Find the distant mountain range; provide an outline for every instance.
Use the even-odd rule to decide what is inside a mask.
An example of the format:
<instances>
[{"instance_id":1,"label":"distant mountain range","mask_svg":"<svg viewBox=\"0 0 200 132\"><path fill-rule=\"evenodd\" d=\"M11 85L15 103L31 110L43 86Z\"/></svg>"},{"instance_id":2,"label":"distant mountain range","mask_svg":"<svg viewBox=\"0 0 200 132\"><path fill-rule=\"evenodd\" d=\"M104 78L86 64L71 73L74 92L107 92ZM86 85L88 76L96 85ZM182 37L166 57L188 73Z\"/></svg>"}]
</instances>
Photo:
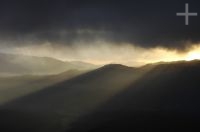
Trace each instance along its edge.
<instances>
[{"instance_id":1,"label":"distant mountain range","mask_svg":"<svg viewBox=\"0 0 200 132\"><path fill-rule=\"evenodd\" d=\"M0 75L12 75L31 74L41 75L46 74L56 74L67 71L68 70L89 70L97 68L98 66L88 63L76 61L70 61L72 62L58 60L53 58L47 57L43 57L27 56L23 55L7 54L0 53Z\"/></svg>"},{"instance_id":2,"label":"distant mountain range","mask_svg":"<svg viewBox=\"0 0 200 132\"><path fill-rule=\"evenodd\" d=\"M85 132L136 131L167 130L167 131L193 129L197 128L200 121L200 104L200 61L193 61L189 62L183 61L178 62L151 65L147 65L140 68L134 68L116 64L108 65L102 67L94 70L74 77L46 87L36 92L30 93L27 95L13 100L5 104L0 106L0 127L4 132L11 131L54 132L60 132L64 131L68 132ZM30 83L28 83L23 87L29 87Z\"/></svg>"}]
</instances>

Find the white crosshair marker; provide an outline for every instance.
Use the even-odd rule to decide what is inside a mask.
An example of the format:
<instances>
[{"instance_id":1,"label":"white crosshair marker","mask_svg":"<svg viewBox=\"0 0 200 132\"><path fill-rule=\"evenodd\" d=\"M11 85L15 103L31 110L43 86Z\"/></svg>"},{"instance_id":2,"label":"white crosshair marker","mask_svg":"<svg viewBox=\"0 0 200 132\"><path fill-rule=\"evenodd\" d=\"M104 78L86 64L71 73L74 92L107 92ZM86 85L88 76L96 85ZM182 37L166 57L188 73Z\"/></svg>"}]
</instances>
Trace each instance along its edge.
<instances>
[{"instance_id":1,"label":"white crosshair marker","mask_svg":"<svg viewBox=\"0 0 200 132\"><path fill-rule=\"evenodd\" d=\"M189 16L196 16L199 14L195 13L190 13L189 10L189 4L187 3L186 2L185 7L186 9L184 10L186 10L185 13L176 13L177 16L185 16L185 25L189 25Z\"/></svg>"}]
</instances>

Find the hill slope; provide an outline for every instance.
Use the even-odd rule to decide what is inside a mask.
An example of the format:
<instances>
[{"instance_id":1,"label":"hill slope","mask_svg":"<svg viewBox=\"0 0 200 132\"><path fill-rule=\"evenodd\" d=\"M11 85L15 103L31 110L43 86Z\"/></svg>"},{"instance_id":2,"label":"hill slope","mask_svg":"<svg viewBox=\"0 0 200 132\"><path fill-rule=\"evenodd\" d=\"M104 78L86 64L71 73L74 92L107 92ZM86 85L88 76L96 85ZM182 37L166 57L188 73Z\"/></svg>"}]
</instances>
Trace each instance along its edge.
<instances>
[{"instance_id":1,"label":"hill slope","mask_svg":"<svg viewBox=\"0 0 200 132\"><path fill-rule=\"evenodd\" d=\"M199 114L200 108L198 104L200 100L199 94L200 92L200 61L195 61L191 62L181 62L142 67L143 68L132 68L119 65L108 65L66 81L53 85L33 94L28 95L1 106L1 121L5 124L2 126L6 131L10 130L29 131L53 131L84 131L113 131L129 129L130 130L148 130L161 128L162 129L170 129L174 126L179 128L179 124L184 125L195 123L200 119ZM17 117L20 122L17 123L14 119ZM24 125L29 127L24 127Z\"/></svg>"},{"instance_id":2,"label":"hill slope","mask_svg":"<svg viewBox=\"0 0 200 132\"><path fill-rule=\"evenodd\" d=\"M48 127L47 131L61 131L66 129L70 123L75 121L79 116L84 115L88 113L96 108L106 101L129 85L133 80L137 79L142 72L135 76L137 70L133 68L126 67L121 65L109 65L74 78L70 80L67 80L52 86L45 88L37 93L31 94L13 101L5 105L1 106L1 111L0 113L4 113L2 118L3 122L7 119L8 121L12 120L12 118L5 118L9 115L17 115L18 118L25 115L35 115L39 116L36 121L34 117L32 122L22 121L25 118L19 119L28 126L30 125L28 132L34 129L34 124L38 121L44 119L44 122L47 122L47 125L43 125L37 128L37 131L41 130L42 131ZM25 124L21 123L14 129L22 131L23 125ZM17 124L15 121L9 124ZM5 132L9 127L9 125L7 126ZM6 126L5 122L3 127Z\"/></svg>"},{"instance_id":3,"label":"hill slope","mask_svg":"<svg viewBox=\"0 0 200 132\"><path fill-rule=\"evenodd\" d=\"M17 98L22 97L29 94L39 91L49 86L54 85L63 81L65 81L72 78L77 76L86 72L87 71L70 70L68 71L67 71L57 75L40 75L42 76L30 75L17 76L7 77L0 77L0 105L4 104L7 102L9 102Z\"/></svg>"},{"instance_id":4,"label":"hill slope","mask_svg":"<svg viewBox=\"0 0 200 132\"><path fill-rule=\"evenodd\" d=\"M176 62L167 64L163 64L157 65L136 82L133 83L122 92L117 95L100 107L92 114L82 117L78 122L74 124L74 128L70 131L80 131L84 132L87 131L91 132L110 131L173 131L188 130L192 131L197 129L199 130L198 124L200 123L200 104L199 106L200 98L200 61L194 61L192 62Z\"/></svg>"}]
</instances>

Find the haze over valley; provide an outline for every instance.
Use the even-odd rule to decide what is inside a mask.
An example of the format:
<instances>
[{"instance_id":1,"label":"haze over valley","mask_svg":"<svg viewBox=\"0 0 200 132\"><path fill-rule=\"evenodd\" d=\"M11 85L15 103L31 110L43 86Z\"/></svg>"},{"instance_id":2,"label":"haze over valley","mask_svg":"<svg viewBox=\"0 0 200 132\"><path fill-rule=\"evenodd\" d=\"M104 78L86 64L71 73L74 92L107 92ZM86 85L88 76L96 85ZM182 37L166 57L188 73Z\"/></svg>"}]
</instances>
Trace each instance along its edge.
<instances>
[{"instance_id":1,"label":"haze over valley","mask_svg":"<svg viewBox=\"0 0 200 132\"><path fill-rule=\"evenodd\" d=\"M112 0L73 0L0 0L0 132L118 132L153 132L158 131L160 132L199 131L200 117L200 34L200 0L193 0L189 2L185 0ZM182 14L180 18L177 13Z\"/></svg>"}]
</instances>

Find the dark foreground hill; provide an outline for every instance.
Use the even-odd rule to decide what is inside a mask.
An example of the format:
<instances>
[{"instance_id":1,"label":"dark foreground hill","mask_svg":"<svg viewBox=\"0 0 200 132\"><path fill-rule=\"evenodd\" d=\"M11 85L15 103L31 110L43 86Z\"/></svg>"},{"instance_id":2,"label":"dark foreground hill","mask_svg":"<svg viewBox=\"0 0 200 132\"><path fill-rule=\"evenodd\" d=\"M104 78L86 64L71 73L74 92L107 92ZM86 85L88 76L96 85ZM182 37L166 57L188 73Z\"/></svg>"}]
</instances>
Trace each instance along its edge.
<instances>
[{"instance_id":1,"label":"dark foreground hill","mask_svg":"<svg viewBox=\"0 0 200 132\"><path fill-rule=\"evenodd\" d=\"M102 106L92 113L79 119L79 121L75 123L73 128L70 132L80 131L83 132L98 132L121 131L181 131L185 130L192 131L199 131L200 115L200 61L194 61L192 62L178 62L170 63L166 64L156 65L140 79L132 84L123 91L108 101Z\"/></svg>"},{"instance_id":2,"label":"dark foreground hill","mask_svg":"<svg viewBox=\"0 0 200 132\"><path fill-rule=\"evenodd\" d=\"M69 80L64 81L54 85L44 88L40 91L34 93L12 101L2 106L0 112L1 117L0 120L4 125L0 126L5 131L9 130L12 131L43 131L51 132L58 131L65 131L69 126L72 122L76 121L77 118L88 113L99 106L103 103L111 98L117 93L121 90L126 87L135 79L139 77L143 73L138 71L137 77L135 74L136 70L133 68L126 67L121 65L109 65L85 74L79 76Z\"/></svg>"},{"instance_id":3,"label":"dark foreground hill","mask_svg":"<svg viewBox=\"0 0 200 132\"><path fill-rule=\"evenodd\" d=\"M119 65L108 65L66 81L47 87L40 91L20 98L1 106L0 113L0 127L4 132L11 131L55 132L64 131L96 132L115 131L132 131L171 130L187 128L194 129L200 118L200 107L199 103L200 99L200 61L193 61L191 62L180 62L156 65L150 65L139 68L132 68Z\"/></svg>"}]
</instances>

